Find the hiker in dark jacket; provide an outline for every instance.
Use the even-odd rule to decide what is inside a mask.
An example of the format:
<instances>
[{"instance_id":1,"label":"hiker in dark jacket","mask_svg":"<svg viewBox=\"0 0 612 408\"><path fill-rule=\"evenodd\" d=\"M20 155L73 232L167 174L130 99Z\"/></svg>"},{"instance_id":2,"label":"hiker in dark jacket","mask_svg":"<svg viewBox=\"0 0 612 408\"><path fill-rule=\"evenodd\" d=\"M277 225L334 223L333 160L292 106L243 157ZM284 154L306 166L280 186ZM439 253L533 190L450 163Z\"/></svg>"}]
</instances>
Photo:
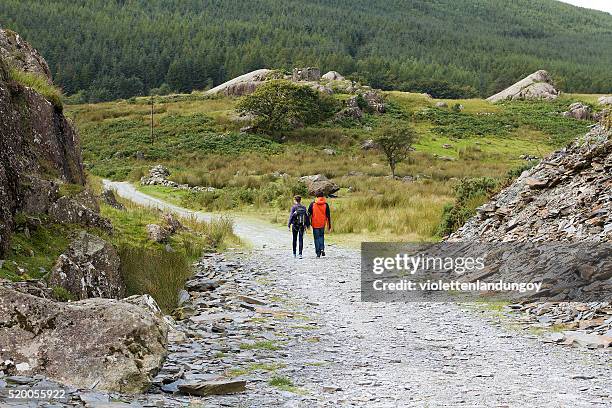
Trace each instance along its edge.
<instances>
[{"instance_id":1,"label":"hiker in dark jacket","mask_svg":"<svg viewBox=\"0 0 612 408\"><path fill-rule=\"evenodd\" d=\"M301 204L301 196L297 195L294 197L295 203L291 209L288 224L288 228L292 230L293 239L292 244L294 257L296 257L296 249L299 237L299 258L302 259L303 245L303 236L306 230L309 226L309 219L306 207Z\"/></svg>"},{"instance_id":2,"label":"hiker in dark jacket","mask_svg":"<svg viewBox=\"0 0 612 408\"><path fill-rule=\"evenodd\" d=\"M308 209L308 213L313 230L313 234L316 254L318 259L321 256L325 256L325 249L324 240L325 226L328 225L328 231L332 231L331 223L330 208L323 195L318 195L315 201L310 204Z\"/></svg>"}]
</instances>

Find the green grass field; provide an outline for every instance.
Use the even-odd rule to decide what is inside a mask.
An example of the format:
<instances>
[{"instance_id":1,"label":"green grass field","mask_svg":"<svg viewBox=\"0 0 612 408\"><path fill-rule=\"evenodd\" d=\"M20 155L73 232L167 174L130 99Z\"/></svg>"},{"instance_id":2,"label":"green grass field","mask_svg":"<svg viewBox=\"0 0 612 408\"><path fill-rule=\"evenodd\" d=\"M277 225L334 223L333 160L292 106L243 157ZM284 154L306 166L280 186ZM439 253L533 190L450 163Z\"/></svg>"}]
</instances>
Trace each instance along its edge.
<instances>
[{"instance_id":1,"label":"green grass field","mask_svg":"<svg viewBox=\"0 0 612 408\"><path fill-rule=\"evenodd\" d=\"M136 182L152 165L162 163L172 170L172 179L180 183L216 187L213 193L192 193L145 186L144 191L187 207L207 211L252 213L276 223L284 223L294 194L304 193L304 188L296 181L299 176L321 173L333 179L342 187L337 198L331 199L336 233L348 239L433 240L440 238L439 227L445 208L455 200L455 187L461 179L485 176L504 181L509 172L528 164L519 156L526 155L542 157L586 132L591 122L565 118L561 114L573 101L583 101L595 107L596 95L564 95L556 101L490 103L482 99L446 100L447 108L434 107L438 101L417 93L385 92L388 108L384 115L366 114L361 123L329 120L314 126L284 132L279 142L265 136L238 133L244 123L233 110L237 100L233 98L209 98L200 93L155 97L153 137L150 136L150 98L137 98L109 103L67 106L66 110L79 126L87 169L97 176ZM378 151L365 151L360 148L362 141L371 138L376 129L391 120L411 122L420 136L410 159L398 166L398 175L414 177L413 183L390 179L385 159ZM323 153L324 147L336 150L335 156ZM145 160L137 160L137 151L144 154ZM464 106L461 112L452 108L457 104ZM274 177L274 173L287 174L285 178ZM336 95L340 100L347 95ZM483 202L482 198L470 202Z\"/></svg>"}]
</instances>

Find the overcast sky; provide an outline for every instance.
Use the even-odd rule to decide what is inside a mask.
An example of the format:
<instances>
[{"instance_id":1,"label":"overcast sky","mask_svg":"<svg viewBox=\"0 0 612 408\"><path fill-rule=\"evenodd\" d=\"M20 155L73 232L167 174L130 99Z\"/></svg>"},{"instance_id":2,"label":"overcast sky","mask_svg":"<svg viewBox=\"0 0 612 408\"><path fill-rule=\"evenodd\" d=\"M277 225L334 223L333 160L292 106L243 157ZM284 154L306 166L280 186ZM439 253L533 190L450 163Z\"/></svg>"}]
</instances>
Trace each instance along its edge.
<instances>
[{"instance_id":1,"label":"overcast sky","mask_svg":"<svg viewBox=\"0 0 612 408\"><path fill-rule=\"evenodd\" d=\"M583 7L600 10L605 11L612 13L612 0L560 0L560 1Z\"/></svg>"}]
</instances>

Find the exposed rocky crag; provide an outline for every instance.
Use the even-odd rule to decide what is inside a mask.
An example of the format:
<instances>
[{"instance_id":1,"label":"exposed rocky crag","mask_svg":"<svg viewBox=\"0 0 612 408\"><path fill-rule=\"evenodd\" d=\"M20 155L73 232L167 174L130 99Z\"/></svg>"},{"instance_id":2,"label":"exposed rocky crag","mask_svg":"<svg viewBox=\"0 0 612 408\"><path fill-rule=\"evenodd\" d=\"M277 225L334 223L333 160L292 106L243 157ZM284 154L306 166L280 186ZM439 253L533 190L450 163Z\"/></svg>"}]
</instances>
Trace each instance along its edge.
<instances>
[{"instance_id":1,"label":"exposed rocky crag","mask_svg":"<svg viewBox=\"0 0 612 408\"><path fill-rule=\"evenodd\" d=\"M59 257L51 273L49 281L50 285L60 286L69 291L75 298L80 300L93 297L112 298L119 299L125 297L125 290L120 271L120 259L114 247L100 238L82 231L72 242L66 252Z\"/></svg>"},{"instance_id":2,"label":"exposed rocky crag","mask_svg":"<svg viewBox=\"0 0 612 408\"><path fill-rule=\"evenodd\" d=\"M7 31L1 31L0 40L0 118L0 178L0 257L8 247L10 235L14 228L13 217L17 212L33 213L46 213L57 198L58 185L63 182L83 185L85 181L78 136L73 126L60 110L35 91L9 79L7 65L3 60L14 48L19 50L24 69L32 70L47 69L46 64L40 55L16 35L14 36ZM6 45L7 37L15 47L9 49Z\"/></svg>"},{"instance_id":3,"label":"exposed rocky crag","mask_svg":"<svg viewBox=\"0 0 612 408\"><path fill-rule=\"evenodd\" d=\"M10 30L0 28L0 58L5 60L11 67L27 72L40 74L47 78L50 83L52 82L52 76L48 65L45 59L27 42L20 37L20 35Z\"/></svg>"},{"instance_id":4,"label":"exposed rocky crag","mask_svg":"<svg viewBox=\"0 0 612 408\"><path fill-rule=\"evenodd\" d=\"M206 93L211 95L220 94L227 96L242 96L254 92L256 88L267 80L279 77L278 76L276 71L268 69L259 69L234 78L207 91Z\"/></svg>"},{"instance_id":5,"label":"exposed rocky crag","mask_svg":"<svg viewBox=\"0 0 612 408\"><path fill-rule=\"evenodd\" d=\"M3 347L0 351L0 357L6 373L28 375L41 374L48 378L79 388L133 392L139 392L146 389L166 355L167 324L148 310L124 301L96 298L70 303L60 303L15 291L0 286L0 343Z\"/></svg>"},{"instance_id":6,"label":"exposed rocky crag","mask_svg":"<svg viewBox=\"0 0 612 408\"><path fill-rule=\"evenodd\" d=\"M556 99L560 93L555 87L551 76L547 71L539 70L500 92L486 99L491 102L496 102L505 100L538 99Z\"/></svg>"}]
</instances>

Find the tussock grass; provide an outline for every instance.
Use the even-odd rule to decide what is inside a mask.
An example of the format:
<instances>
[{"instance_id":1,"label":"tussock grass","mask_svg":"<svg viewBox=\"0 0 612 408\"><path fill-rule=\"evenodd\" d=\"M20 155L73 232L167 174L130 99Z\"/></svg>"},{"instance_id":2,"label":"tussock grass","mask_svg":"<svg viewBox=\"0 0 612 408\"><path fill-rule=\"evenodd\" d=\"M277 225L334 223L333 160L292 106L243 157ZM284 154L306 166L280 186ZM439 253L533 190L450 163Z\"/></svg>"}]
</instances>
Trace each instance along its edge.
<instances>
[{"instance_id":1,"label":"tussock grass","mask_svg":"<svg viewBox=\"0 0 612 408\"><path fill-rule=\"evenodd\" d=\"M63 109L61 90L48 82L47 78L40 74L32 73L10 68L9 74L9 78L23 85L33 89L44 97L58 109Z\"/></svg>"},{"instance_id":2,"label":"tussock grass","mask_svg":"<svg viewBox=\"0 0 612 408\"><path fill-rule=\"evenodd\" d=\"M121 273L127 288L128 294L150 294L158 303L164 312L168 313L176 306L178 293L183 287L185 282L193 273L191 264L204 253L223 250L229 243L240 244L239 239L234 235L232 220L225 218L216 219L209 222L201 222L194 219L178 218L186 228L171 236L168 242L170 250L164 245L153 242L148 239L146 225L161 222L161 212L153 209L141 207L129 201L120 199L126 208L123 212L106 205L101 206L102 214L112 220L114 227L114 234L110 239L117 248L121 259Z\"/></svg>"}]
</instances>

